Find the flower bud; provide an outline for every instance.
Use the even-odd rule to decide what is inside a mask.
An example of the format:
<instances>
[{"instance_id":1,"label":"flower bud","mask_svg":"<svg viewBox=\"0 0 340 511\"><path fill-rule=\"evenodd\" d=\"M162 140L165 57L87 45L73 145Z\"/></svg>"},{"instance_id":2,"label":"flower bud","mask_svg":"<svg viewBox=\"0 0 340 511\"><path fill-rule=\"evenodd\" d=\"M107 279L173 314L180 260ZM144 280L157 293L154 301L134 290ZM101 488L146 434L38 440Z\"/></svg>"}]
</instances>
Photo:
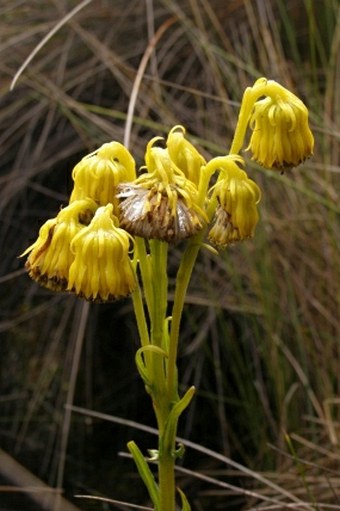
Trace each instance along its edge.
<instances>
[{"instance_id":1,"label":"flower bud","mask_svg":"<svg viewBox=\"0 0 340 511\"><path fill-rule=\"evenodd\" d=\"M197 150L185 137L185 128L179 125L172 128L169 133L166 144L167 146L169 155L173 163L184 173L185 177L194 183L198 188L202 166L204 166L206 162L202 155Z\"/></svg>"},{"instance_id":2,"label":"flower bud","mask_svg":"<svg viewBox=\"0 0 340 511\"><path fill-rule=\"evenodd\" d=\"M103 144L99 149L83 158L74 168L72 174L74 181L74 187L70 198L70 202L84 198L89 197L97 202L101 207L111 202L114 206L114 214L118 214L118 202L115 197L117 185L122 182L134 180L136 176L135 171L135 162L132 156L126 148L121 144L115 141Z\"/></svg>"}]
</instances>

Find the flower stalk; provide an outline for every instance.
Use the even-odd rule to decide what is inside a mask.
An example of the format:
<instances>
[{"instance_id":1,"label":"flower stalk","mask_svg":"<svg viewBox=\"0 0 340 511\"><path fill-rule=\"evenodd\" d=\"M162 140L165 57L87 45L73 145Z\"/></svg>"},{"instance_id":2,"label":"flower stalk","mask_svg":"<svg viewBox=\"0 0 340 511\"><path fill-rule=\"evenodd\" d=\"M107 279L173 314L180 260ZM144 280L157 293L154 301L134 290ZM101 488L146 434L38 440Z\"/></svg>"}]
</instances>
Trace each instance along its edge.
<instances>
[{"instance_id":1,"label":"flower stalk","mask_svg":"<svg viewBox=\"0 0 340 511\"><path fill-rule=\"evenodd\" d=\"M129 442L128 447L147 490L155 511L176 511L175 458L183 455L183 446L176 447L176 437L179 418L194 396L195 390L192 386L180 397L177 367L182 316L189 284L196 261L202 247L207 246L215 253L240 241L253 237L259 217L257 208L261 197L261 190L245 171L245 161L241 153L248 129L251 134L246 150L251 151L253 159L266 168L283 171L298 165L312 154L314 140L308 124L308 110L299 98L274 81L261 78L244 91L237 124L229 153L207 160L186 137L183 126L173 126L166 140L155 136L146 145L145 164L137 174L133 157L123 144L111 141L83 158L73 170L74 187L68 205L40 228L38 239L21 255L27 255L26 267L31 278L51 290L73 293L90 301L107 301L125 298L131 295L140 342L136 357L136 365L152 402L159 433L157 449L150 449L151 457L147 460L134 442ZM168 297L168 255L175 243L180 243L183 249L176 276L171 313ZM178 489L183 511L191 510L186 495ZM157 462L158 478L154 475L147 461Z\"/></svg>"}]
</instances>

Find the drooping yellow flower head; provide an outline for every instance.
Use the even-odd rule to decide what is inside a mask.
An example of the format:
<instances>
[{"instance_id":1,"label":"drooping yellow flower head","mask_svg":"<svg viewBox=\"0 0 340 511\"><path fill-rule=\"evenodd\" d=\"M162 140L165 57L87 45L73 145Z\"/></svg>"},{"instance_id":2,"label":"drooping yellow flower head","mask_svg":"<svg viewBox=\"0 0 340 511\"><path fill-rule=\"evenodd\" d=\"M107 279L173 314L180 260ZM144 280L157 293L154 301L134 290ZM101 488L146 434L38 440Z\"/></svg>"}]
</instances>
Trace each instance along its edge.
<instances>
[{"instance_id":1,"label":"drooping yellow flower head","mask_svg":"<svg viewBox=\"0 0 340 511\"><path fill-rule=\"evenodd\" d=\"M132 293L136 286L136 277L129 256L129 250L131 239L127 232L116 226L117 220L113 215L113 207L111 203L106 206L98 208L90 224L79 232L73 239L71 245L71 250L74 255L74 260L70 268L67 289L89 300L98 301L110 301L124 297Z\"/></svg>"},{"instance_id":2,"label":"drooping yellow flower head","mask_svg":"<svg viewBox=\"0 0 340 511\"><path fill-rule=\"evenodd\" d=\"M64 208L58 213L57 217L46 221L40 229L38 239L21 255L23 256L29 253L29 255L25 265L31 278L35 280L41 285L55 291L61 291L66 289L68 282L68 277L69 269L74 259L74 255L69 248L72 240L79 231L89 224L97 208L96 203L90 199L85 199L76 201Z\"/></svg>"},{"instance_id":3,"label":"drooping yellow flower head","mask_svg":"<svg viewBox=\"0 0 340 511\"><path fill-rule=\"evenodd\" d=\"M232 243L252 237L259 217L257 209L257 205L260 200L261 194L259 187L247 175L237 164L243 164L243 160L240 156L231 155L215 159L221 169L221 174L219 179L214 188L214 193L216 197L218 204L213 223L208 235L209 241L218 247L223 248Z\"/></svg>"},{"instance_id":4,"label":"drooping yellow flower head","mask_svg":"<svg viewBox=\"0 0 340 511\"><path fill-rule=\"evenodd\" d=\"M130 233L148 239L157 239L172 242L190 237L202 229L205 223L205 214L197 204L197 186L186 177L184 173L173 161L167 148L155 146L155 142L160 141L161 137L154 137L147 146L145 158L147 172L138 177L134 182L119 185L117 197L121 200L120 205L120 225Z\"/></svg>"},{"instance_id":5,"label":"drooping yellow flower head","mask_svg":"<svg viewBox=\"0 0 340 511\"><path fill-rule=\"evenodd\" d=\"M101 207L111 202L114 206L114 214L118 214L118 202L115 197L117 185L122 182L130 181L134 180L136 176L134 159L128 150L121 144L115 141L103 144L99 149L83 158L74 168L72 174L74 181L74 187L70 198L70 202L84 198L89 197L96 201Z\"/></svg>"},{"instance_id":6,"label":"drooping yellow flower head","mask_svg":"<svg viewBox=\"0 0 340 511\"><path fill-rule=\"evenodd\" d=\"M313 153L314 139L308 124L308 110L302 101L292 93L275 82L261 79L254 84L254 90L263 83L263 90L271 93L263 99L256 100L250 120L250 126L253 131L248 148L252 153L252 158L265 167L282 171L297 166Z\"/></svg>"}]
</instances>

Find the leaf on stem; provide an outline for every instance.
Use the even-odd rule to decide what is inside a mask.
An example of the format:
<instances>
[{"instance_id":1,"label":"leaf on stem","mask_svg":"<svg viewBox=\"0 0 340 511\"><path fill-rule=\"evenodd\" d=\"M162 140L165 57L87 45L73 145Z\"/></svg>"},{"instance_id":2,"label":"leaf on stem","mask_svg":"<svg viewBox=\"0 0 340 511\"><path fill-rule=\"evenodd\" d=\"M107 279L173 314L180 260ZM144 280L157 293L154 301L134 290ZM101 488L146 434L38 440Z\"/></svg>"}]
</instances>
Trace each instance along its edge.
<instances>
[{"instance_id":1,"label":"leaf on stem","mask_svg":"<svg viewBox=\"0 0 340 511\"><path fill-rule=\"evenodd\" d=\"M138 370L146 386L150 386L151 382L149 377L147 364L146 359L147 355L152 352L158 354L163 357L167 359L167 355L165 351L158 347L153 345L147 345L149 346L144 346L138 349L136 353L135 359Z\"/></svg>"},{"instance_id":2,"label":"leaf on stem","mask_svg":"<svg viewBox=\"0 0 340 511\"><path fill-rule=\"evenodd\" d=\"M169 414L164 428L163 445L172 445L173 442L176 435L177 425L178 418L185 409L190 403L194 395L195 391L195 387L191 386L184 395L173 407ZM176 455L175 451L173 454Z\"/></svg>"},{"instance_id":3,"label":"leaf on stem","mask_svg":"<svg viewBox=\"0 0 340 511\"><path fill-rule=\"evenodd\" d=\"M177 488L177 490L179 493L181 498L182 504L182 506L181 511L191 511L191 507L184 493L181 489Z\"/></svg>"},{"instance_id":4,"label":"leaf on stem","mask_svg":"<svg viewBox=\"0 0 340 511\"><path fill-rule=\"evenodd\" d=\"M155 511L160 511L160 505L159 488L151 471L142 453L134 441L129 441L127 446L135 462L138 471L141 478L146 486L155 509Z\"/></svg>"}]
</instances>

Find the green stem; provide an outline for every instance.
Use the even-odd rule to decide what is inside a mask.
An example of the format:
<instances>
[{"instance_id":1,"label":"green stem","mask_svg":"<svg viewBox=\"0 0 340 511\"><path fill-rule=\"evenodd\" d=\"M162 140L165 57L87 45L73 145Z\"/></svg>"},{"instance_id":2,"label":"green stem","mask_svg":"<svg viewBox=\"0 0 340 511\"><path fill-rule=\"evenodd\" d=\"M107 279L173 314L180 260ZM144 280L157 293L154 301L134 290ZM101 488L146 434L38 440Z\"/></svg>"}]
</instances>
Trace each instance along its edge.
<instances>
[{"instance_id":1,"label":"green stem","mask_svg":"<svg viewBox=\"0 0 340 511\"><path fill-rule=\"evenodd\" d=\"M158 469L159 484L160 502L160 511L175 511L175 463L174 456L169 452L165 452L159 454Z\"/></svg>"},{"instance_id":2,"label":"green stem","mask_svg":"<svg viewBox=\"0 0 340 511\"><path fill-rule=\"evenodd\" d=\"M150 332L151 344L162 349L167 353L166 340L168 335L165 329L166 324L167 302L167 288L168 284L167 273L167 258L168 244L158 240L150 240L149 244L150 248L151 273L152 301L152 307L149 311L150 319ZM153 404L155 411L160 432L164 427L169 408L166 397L166 384L165 361L163 357L156 353L151 353L152 365L149 372Z\"/></svg>"},{"instance_id":3,"label":"green stem","mask_svg":"<svg viewBox=\"0 0 340 511\"><path fill-rule=\"evenodd\" d=\"M143 238L137 237L135 239L135 244L137 255L144 293L146 303L149 314L153 307L153 297L152 280L150 264L150 258L146 250L146 242Z\"/></svg>"},{"instance_id":4,"label":"green stem","mask_svg":"<svg viewBox=\"0 0 340 511\"><path fill-rule=\"evenodd\" d=\"M167 350L165 344L166 337L164 330L167 311L167 295L168 289L167 266L167 260L168 244L165 242L157 240L150 240L151 267L153 298L153 306L150 312L152 345L153 344Z\"/></svg>"},{"instance_id":5,"label":"green stem","mask_svg":"<svg viewBox=\"0 0 340 511\"><path fill-rule=\"evenodd\" d=\"M164 426L172 408L179 399L178 394L177 367L177 355L179 336L180 323L184 306L186 293L197 255L201 246L201 241L202 235L200 234L191 240L183 256L177 273L175 294L173 307L169 345L169 353L167 367L167 390L165 402L168 409L161 408L160 414L164 413L164 417L159 422L160 427L159 436L159 463L158 467L160 498L160 511L175 511L175 458L174 454L177 428L177 419L171 430L170 436L165 430Z\"/></svg>"},{"instance_id":6,"label":"green stem","mask_svg":"<svg viewBox=\"0 0 340 511\"><path fill-rule=\"evenodd\" d=\"M160 511L175 511L175 462L173 454L175 446L175 436L168 441L165 441L166 424L171 410L172 404L166 392L166 375L164 359L155 353L153 361L152 392L153 403L157 420L159 432L159 449L158 472L160 507ZM153 307L150 312L151 326L151 343L167 352L168 331L165 331L166 326L167 304L168 281L167 274L167 260L168 244L158 240L150 240L151 269L153 296Z\"/></svg>"},{"instance_id":7,"label":"green stem","mask_svg":"<svg viewBox=\"0 0 340 511\"><path fill-rule=\"evenodd\" d=\"M248 87L244 92L241 104L239 115L230 150L229 154L238 154L241 149L243 144L251 113L254 106L255 100L253 96L253 88Z\"/></svg>"},{"instance_id":8,"label":"green stem","mask_svg":"<svg viewBox=\"0 0 340 511\"><path fill-rule=\"evenodd\" d=\"M139 284L138 283L136 290L133 292L132 297L133 304L137 325L139 335L141 344L143 347L149 345L150 343L149 335L146 321L144 308L143 305L143 301L141 291Z\"/></svg>"},{"instance_id":9,"label":"green stem","mask_svg":"<svg viewBox=\"0 0 340 511\"><path fill-rule=\"evenodd\" d=\"M170 400L174 401L178 398L177 387L177 355L179 338L180 324L187 290L196 259L201 246L202 239L205 233L205 229L191 239L184 253L177 273L174 301L173 305L169 345L168 368L167 378L168 394Z\"/></svg>"}]
</instances>

